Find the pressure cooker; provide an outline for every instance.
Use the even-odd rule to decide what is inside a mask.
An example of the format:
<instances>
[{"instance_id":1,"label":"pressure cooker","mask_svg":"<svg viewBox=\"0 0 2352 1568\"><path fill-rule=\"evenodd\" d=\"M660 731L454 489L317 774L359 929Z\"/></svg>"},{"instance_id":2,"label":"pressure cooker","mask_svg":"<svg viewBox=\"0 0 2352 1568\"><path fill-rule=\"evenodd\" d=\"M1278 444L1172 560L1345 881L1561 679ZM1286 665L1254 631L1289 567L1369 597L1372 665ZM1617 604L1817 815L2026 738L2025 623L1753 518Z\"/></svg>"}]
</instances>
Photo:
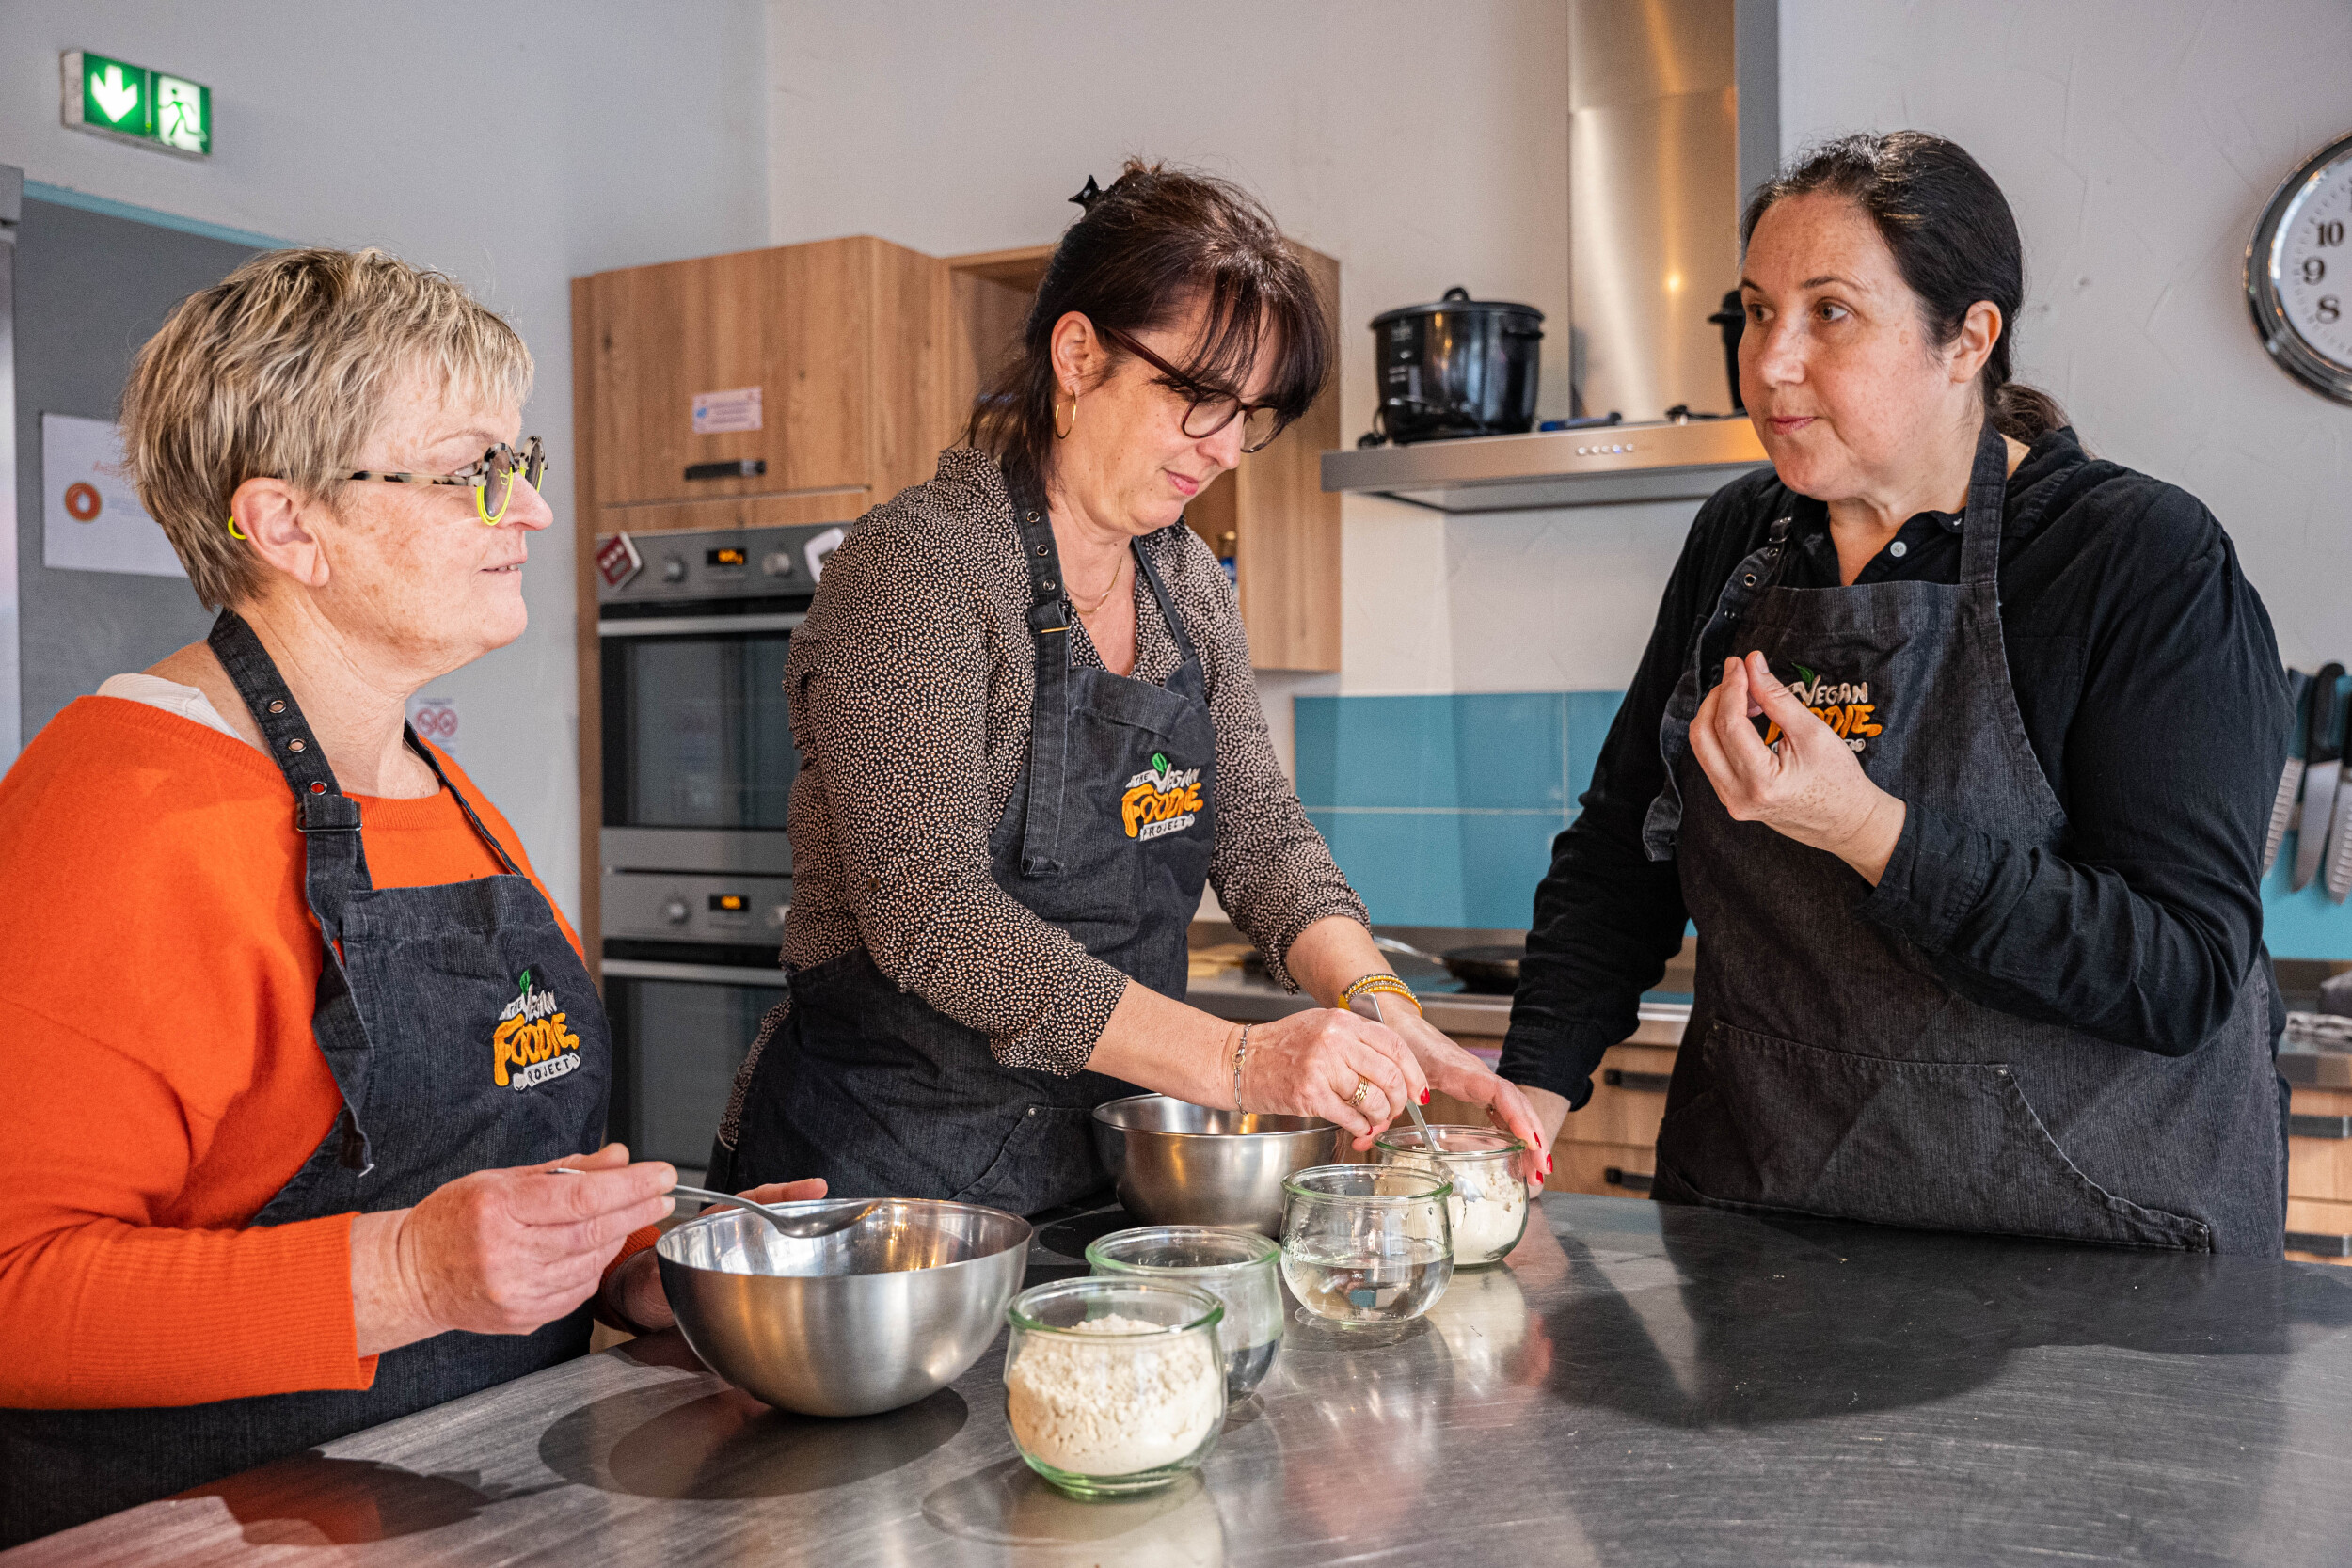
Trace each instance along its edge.
<instances>
[{"instance_id":1,"label":"pressure cooker","mask_svg":"<svg viewBox=\"0 0 2352 1568\"><path fill-rule=\"evenodd\" d=\"M1525 433L1533 427L1537 398L1542 312L1524 304L1473 300L1465 288L1450 288L1438 302L1395 309L1379 314L1372 322L1379 380L1375 436L1398 444L1440 438Z\"/></svg>"}]
</instances>

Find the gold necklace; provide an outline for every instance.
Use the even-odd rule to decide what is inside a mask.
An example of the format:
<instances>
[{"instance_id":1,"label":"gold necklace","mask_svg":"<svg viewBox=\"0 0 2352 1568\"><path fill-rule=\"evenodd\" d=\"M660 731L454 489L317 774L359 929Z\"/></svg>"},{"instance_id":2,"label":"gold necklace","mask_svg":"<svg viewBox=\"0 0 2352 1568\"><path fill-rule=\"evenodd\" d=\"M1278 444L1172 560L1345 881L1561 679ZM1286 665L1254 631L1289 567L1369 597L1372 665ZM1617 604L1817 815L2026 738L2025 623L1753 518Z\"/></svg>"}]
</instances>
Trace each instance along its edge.
<instances>
[{"instance_id":1,"label":"gold necklace","mask_svg":"<svg viewBox=\"0 0 2352 1568\"><path fill-rule=\"evenodd\" d=\"M1123 557L1119 566L1115 568L1113 578L1102 594L1079 612L1085 616L1090 616L1101 610L1124 578L1126 562ZM1073 596L1073 607L1076 602Z\"/></svg>"}]
</instances>

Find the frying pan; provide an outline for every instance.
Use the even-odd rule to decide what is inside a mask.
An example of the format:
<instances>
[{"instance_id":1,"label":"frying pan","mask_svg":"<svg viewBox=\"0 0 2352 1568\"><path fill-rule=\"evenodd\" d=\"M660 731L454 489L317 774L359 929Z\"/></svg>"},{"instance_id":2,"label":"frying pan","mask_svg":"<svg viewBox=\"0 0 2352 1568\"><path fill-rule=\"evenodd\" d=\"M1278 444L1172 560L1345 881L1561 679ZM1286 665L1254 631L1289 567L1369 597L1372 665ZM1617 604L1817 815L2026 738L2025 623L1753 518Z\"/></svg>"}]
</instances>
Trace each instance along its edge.
<instances>
[{"instance_id":1,"label":"frying pan","mask_svg":"<svg viewBox=\"0 0 2352 1568\"><path fill-rule=\"evenodd\" d=\"M1516 990L1524 945L1474 945L1450 949L1434 955L1397 939L1375 935L1375 943L1381 950L1411 957L1440 965L1471 993L1508 995Z\"/></svg>"}]
</instances>

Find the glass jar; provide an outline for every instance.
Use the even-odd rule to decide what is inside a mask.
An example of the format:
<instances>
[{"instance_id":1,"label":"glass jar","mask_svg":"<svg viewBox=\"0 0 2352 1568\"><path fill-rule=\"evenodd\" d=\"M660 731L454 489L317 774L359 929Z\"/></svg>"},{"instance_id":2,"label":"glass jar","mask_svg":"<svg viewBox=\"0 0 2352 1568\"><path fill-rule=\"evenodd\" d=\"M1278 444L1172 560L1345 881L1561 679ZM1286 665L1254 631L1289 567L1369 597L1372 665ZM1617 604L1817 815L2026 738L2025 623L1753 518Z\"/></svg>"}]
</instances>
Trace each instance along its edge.
<instances>
[{"instance_id":1,"label":"glass jar","mask_svg":"<svg viewBox=\"0 0 2352 1568\"><path fill-rule=\"evenodd\" d=\"M1444 1293L1454 1269L1449 1208L1453 1186L1443 1172L1405 1164L1336 1164L1306 1168L1286 1178L1280 1267L1285 1280L1310 1314L1343 1326L1401 1323L1420 1316Z\"/></svg>"},{"instance_id":2,"label":"glass jar","mask_svg":"<svg viewBox=\"0 0 2352 1568\"><path fill-rule=\"evenodd\" d=\"M1149 1278L1200 1288L1216 1296L1226 1310L1219 1331L1229 1401L1244 1398L1258 1386L1273 1364L1283 1330L1284 1313L1278 1268L1280 1247L1270 1238L1257 1232L1219 1227L1181 1226L1131 1228L1104 1236L1087 1246L1085 1256L1095 1275Z\"/></svg>"},{"instance_id":3,"label":"glass jar","mask_svg":"<svg viewBox=\"0 0 2352 1568\"><path fill-rule=\"evenodd\" d=\"M1217 1332L1225 1309L1211 1292L1185 1285L1123 1277L1086 1277L1039 1286L1016 1296L1007 1310L1011 1331L1004 1371L1009 1425L1023 1459L1050 1483L1080 1497L1117 1496L1162 1487L1199 1465L1216 1443L1226 1411L1226 1385Z\"/></svg>"},{"instance_id":4,"label":"glass jar","mask_svg":"<svg viewBox=\"0 0 2352 1568\"><path fill-rule=\"evenodd\" d=\"M1499 1263L1517 1246L1524 1232L1531 1206L1526 1187L1517 1171L1526 1148L1523 1141L1490 1128L1468 1125L1436 1125L1429 1130L1438 1148L1434 1163L1419 1129L1393 1128L1375 1142L1378 1159L1384 1164L1429 1168L1441 1164L1454 1187L1450 1208L1454 1266L1462 1269Z\"/></svg>"}]
</instances>

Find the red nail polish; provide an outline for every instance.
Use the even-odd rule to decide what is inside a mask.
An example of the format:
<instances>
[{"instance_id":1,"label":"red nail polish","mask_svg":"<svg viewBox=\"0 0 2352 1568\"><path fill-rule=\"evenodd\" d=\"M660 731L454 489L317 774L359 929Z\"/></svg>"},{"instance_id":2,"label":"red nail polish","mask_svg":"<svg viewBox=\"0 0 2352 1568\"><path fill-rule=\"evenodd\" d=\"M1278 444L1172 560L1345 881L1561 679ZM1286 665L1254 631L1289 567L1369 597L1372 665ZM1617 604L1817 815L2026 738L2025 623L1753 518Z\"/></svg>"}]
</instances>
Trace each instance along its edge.
<instances>
[{"instance_id":1,"label":"red nail polish","mask_svg":"<svg viewBox=\"0 0 2352 1568\"><path fill-rule=\"evenodd\" d=\"M1427 1090L1424 1090L1421 1097L1420 1102L1424 1105L1430 1103L1431 1096Z\"/></svg>"}]
</instances>

